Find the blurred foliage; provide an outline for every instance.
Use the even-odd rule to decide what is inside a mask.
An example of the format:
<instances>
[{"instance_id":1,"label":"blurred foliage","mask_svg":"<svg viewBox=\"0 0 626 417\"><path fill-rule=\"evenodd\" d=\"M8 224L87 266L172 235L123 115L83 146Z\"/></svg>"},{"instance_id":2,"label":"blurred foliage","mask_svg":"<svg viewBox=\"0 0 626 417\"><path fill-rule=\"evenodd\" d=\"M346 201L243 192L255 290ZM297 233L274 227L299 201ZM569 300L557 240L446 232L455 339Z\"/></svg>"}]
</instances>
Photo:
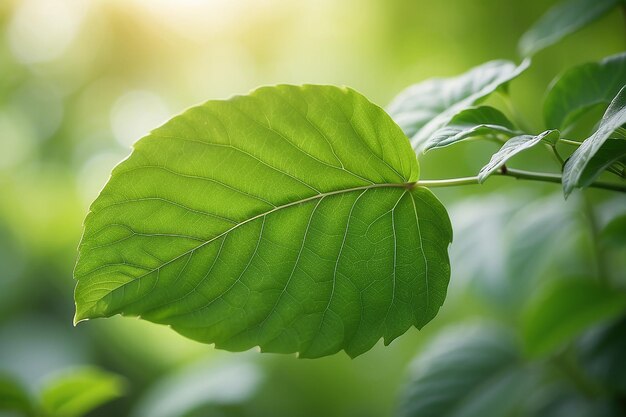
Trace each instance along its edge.
<instances>
[{"instance_id":1,"label":"blurred foliage","mask_svg":"<svg viewBox=\"0 0 626 417\"><path fill-rule=\"evenodd\" d=\"M578 276L602 277L614 287L626 286L626 249L623 240L625 197L591 189L564 202L558 186L519 183L495 178L482 186L436 190L449 209L455 232L450 295L437 319L420 331L413 330L384 349L381 344L355 361L342 354L309 362L290 356L226 353L183 339L167 328L131 319L96 321L73 328L72 272L84 214L114 165L129 153L130 144L153 127L196 102L245 92L258 85L280 83L328 83L352 86L383 106L403 88L427 77L455 75L490 59L517 59L516 41L550 6L547 1L505 2L497 0L431 2L404 0L322 1L124 0L79 2L68 0L5 0L0 3L0 363L1 386L22 387L33 398L43 377L57 371L83 365L99 366L126 379L125 396L91 412L91 416L151 415L158 403L164 415L197 416L377 416L393 414L409 360L424 347L441 341L438 333L449 325L466 332L465 320L489 318L507 329L514 350L521 350L521 325L526 307L553 282ZM625 323L623 317L592 328L560 352L554 364L544 364L537 376L541 389L528 395L526 409L538 415L615 415L614 404L626 402ZM616 9L557 45L535 54L533 67L511 85L512 103L532 131L542 131L543 119L537 100L555 75L574 65L597 60L624 50L623 20ZM432 151L420 164L423 178L442 178L475 174L488 160L495 145L486 143ZM538 150L514 159L531 167L542 165L549 157ZM495 95L486 104L503 100Z\"/></svg>"}]
</instances>

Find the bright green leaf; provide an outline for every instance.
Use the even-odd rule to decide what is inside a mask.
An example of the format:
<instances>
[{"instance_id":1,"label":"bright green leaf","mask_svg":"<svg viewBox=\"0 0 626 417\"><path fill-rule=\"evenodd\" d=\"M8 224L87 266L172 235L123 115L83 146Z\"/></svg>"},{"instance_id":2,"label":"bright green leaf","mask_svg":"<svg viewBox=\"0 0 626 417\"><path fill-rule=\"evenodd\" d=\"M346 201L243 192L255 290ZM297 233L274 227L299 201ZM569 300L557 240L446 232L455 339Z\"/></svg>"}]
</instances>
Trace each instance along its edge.
<instances>
[{"instance_id":1,"label":"bright green leaf","mask_svg":"<svg viewBox=\"0 0 626 417\"><path fill-rule=\"evenodd\" d=\"M592 279L561 279L546 286L530 303L523 316L522 330L527 353L531 356L542 356L550 354L559 349L576 338L591 326L607 321L618 316L626 310L626 294L604 286Z\"/></svg>"},{"instance_id":2,"label":"bright green leaf","mask_svg":"<svg viewBox=\"0 0 626 417\"><path fill-rule=\"evenodd\" d=\"M224 101L211 101L187 111L139 141L130 157L118 166L88 215L76 270L76 320L121 314L138 316L154 322L167 324L187 337L233 351L247 350L257 345L269 352L299 352L302 357L317 357L344 350L353 357L370 349L382 336L387 344L413 325L420 328L435 316L445 297L449 275L448 247L452 233L446 211L429 189L413 186L418 177L418 163L406 137L384 111L353 90L328 86L279 86L261 88L248 95Z\"/></svg>"},{"instance_id":3,"label":"bright green leaf","mask_svg":"<svg viewBox=\"0 0 626 417\"><path fill-rule=\"evenodd\" d=\"M459 112L478 103L499 88L504 88L508 82L520 75L530 65L530 61L526 60L517 67L513 62L501 60L488 62L458 76L449 78L436 78L427 80L409 87L398 95L388 107L389 113L410 139L414 149L422 151L433 134L448 123Z\"/></svg>"},{"instance_id":4,"label":"bright green leaf","mask_svg":"<svg viewBox=\"0 0 626 417\"><path fill-rule=\"evenodd\" d=\"M549 130L535 136L529 135L523 135L514 137L509 140L502 146L500 150L493 155L489 163L482 168L478 176L480 182L482 182L494 172L507 162L510 158L525 150L530 148L543 141L549 144L555 143L558 139L560 134L555 130Z\"/></svg>"},{"instance_id":5,"label":"bright green leaf","mask_svg":"<svg viewBox=\"0 0 626 417\"><path fill-rule=\"evenodd\" d=\"M4 375L0 375L0 416L3 411L15 411L23 413L26 415L33 415L33 404L29 394L26 390L19 382L8 376Z\"/></svg>"},{"instance_id":6,"label":"bright green leaf","mask_svg":"<svg viewBox=\"0 0 626 417\"><path fill-rule=\"evenodd\" d=\"M461 111L453 117L448 124L435 132L426 142L424 149L426 151L433 148L444 147L469 138L493 135L502 135L510 137L522 133L515 130L513 125L503 113L493 107L485 106L471 107Z\"/></svg>"},{"instance_id":7,"label":"bright green leaf","mask_svg":"<svg viewBox=\"0 0 626 417\"><path fill-rule=\"evenodd\" d=\"M123 380L119 376L94 368L86 367L67 371L47 381L42 389L41 396L42 406L48 415L60 417L77 417L82 416L94 409L122 395L124 387Z\"/></svg>"},{"instance_id":8,"label":"bright green leaf","mask_svg":"<svg viewBox=\"0 0 626 417\"><path fill-rule=\"evenodd\" d=\"M567 161L564 167L563 178L563 187L566 198L575 187L585 187L591 184L601 171L589 169L587 168L595 156L605 144L614 131L626 123L626 87L623 87L608 107L595 133L584 141L581 146L577 149ZM602 164L597 165L594 161L593 167L601 168Z\"/></svg>"},{"instance_id":9,"label":"bright green leaf","mask_svg":"<svg viewBox=\"0 0 626 417\"><path fill-rule=\"evenodd\" d=\"M626 52L607 58L599 62L587 63L570 69L566 71L554 81L545 99L543 109L546 126L562 130L571 125L583 115L589 109L599 104L609 104L619 91L626 83Z\"/></svg>"},{"instance_id":10,"label":"bright green leaf","mask_svg":"<svg viewBox=\"0 0 626 417\"><path fill-rule=\"evenodd\" d=\"M554 6L533 25L521 38L518 45L521 56L531 56L543 49L556 43L565 37L576 32L605 14L622 3L622 0L564 0Z\"/></svg>"},{"instance_id":11,"label":"bright green leaf","mask_svg":"<svg viewBox=\"0 0 626 417\"><path fill-rule=\"evenodd\" d=\"M449 330L429 344L425 351L419 354L413 368L413 372L401 398L400 406L396 415L400 417L438 417L457 416L472 417L495 416L509 416L519 412L520 404L524 398L524 392L529 392L529 376L522 367L519 353L510 334L499 328L485 327L463 327Z\"/></svg>"}]
</instances>

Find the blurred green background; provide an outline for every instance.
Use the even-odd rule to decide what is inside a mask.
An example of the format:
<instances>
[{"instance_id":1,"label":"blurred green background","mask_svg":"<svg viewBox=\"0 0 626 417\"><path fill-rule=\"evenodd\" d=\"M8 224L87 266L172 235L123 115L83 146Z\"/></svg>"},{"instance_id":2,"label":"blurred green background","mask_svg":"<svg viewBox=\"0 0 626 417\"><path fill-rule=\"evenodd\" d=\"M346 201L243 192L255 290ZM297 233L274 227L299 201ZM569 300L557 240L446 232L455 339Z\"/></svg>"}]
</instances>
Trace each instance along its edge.
<instances>
[{"instance_id":1,"label":"blurred green background","mask_svg":"<svg viewBox=\"0 0 626 417\"><path fill-rule=\"evenodd\" d=\"M497 321L515 331L521 310L541 284L565 274L593 274L597 264L580 194L564 203L559 186L531 184L495 178L485 185L435 191L449 209L455 230L449 297L438 317L421 331L413 329L387 347L379 346L352 361L343 353L317 360L299 360L292 356L224 352L184 339L167 328L130 318L99 319L73 327L73 268L84 215L115 164L128 155L135 140L170 117L199 102L244 93L260 85L283 83L325 83L352 86L383 107L404 87L432 76L453 76L487 60L502 58L519 61L515 48L520 35L551 5L551 1L451 0L445 1L387 0L107 0L1 0L0 5L0 373L11 375L34 392L50 374L81 365L94 365L123 376L127 393L121 398L93 412L91 416L389 416L395 410L410 360L446 326L484 320ZM540 104L547 84L565 68L625 50L626 38L621 14L617 10L535 57L534 66L511 85L512 100L530 128L541 131ZM431 152L422 161L422 177L432 179L476 174L495 147L489 143ZM626 208L625 198L601 191L587 191L602 226ZM625 250L606 254L615 281L623 282ZM539 152L515 161L529 168L543 165L550 157Z\"/></svg>"}]
</instances>

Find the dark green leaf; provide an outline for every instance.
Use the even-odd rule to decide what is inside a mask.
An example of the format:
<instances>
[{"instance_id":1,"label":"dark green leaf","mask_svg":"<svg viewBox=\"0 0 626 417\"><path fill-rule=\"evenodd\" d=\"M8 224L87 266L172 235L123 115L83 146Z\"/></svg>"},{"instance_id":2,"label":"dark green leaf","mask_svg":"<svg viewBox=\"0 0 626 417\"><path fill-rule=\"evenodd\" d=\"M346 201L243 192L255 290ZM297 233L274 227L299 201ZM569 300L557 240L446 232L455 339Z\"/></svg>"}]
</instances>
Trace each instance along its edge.
<instances>
[{"instance_id":1,"label":"dark green leaf","mask_svg":"<svg viewBox=\"0 0 626 417\"><path fill-rule=\"evenodd\" d=\"M626 317L623 317L615 323L593 329L584 336L578 344L578 349L581 359L581 364L590 375L606 384L614 390L626 395L626 372L623 372L626 368L626 322Z\"/></svg>"},{"instance_id":2,"label":"dark green leaf","mask_svg":"<svg viewBox=\"0 0 626 417\"><path fill-rule=\"evenodd\" d=\"M555 143L559 137L559 132L555 130L548 130L536 136L528 135L523 135L514 137L509 140L502 146L500 150L493 155L489 163L482 168L478 176L480 182L482 182L503 165L512 157L517 154L536 145L542 141L551 144Z\"/></svg>"},{"instance_id":3,"label":"dark green leaf","mask_svg":"<svg viewBox=\"0 0 626 417\"><path fill-rule=\"evenodd\" d=\"M626 215L622 215L615 218L608 223L604 228L601 233L601 240L610 245L618 246L622 245L626 245Z\"/></svg>"},{"instance_id":4,"label":"dark green leaf","mask_svg":"<svg viewBox=\"0 0 626 417\"><path fill-rule=\"evenodd\" d=\"M610 137L588 161L580 176L579 182L580 186L585 187L593 183L594 181L599 175L616 162L624 160L626 157L626 140L620 139L610 139Z\"/></svg>"},{"instance_id":5,"label":"dark green leaf","mask_svg":"<svg viewBox=\"0 0 626 417\"><path fill-rule=\"evenodd\" d=\"M467 108L455 115L446 126L436 131L426 142L424 149L426 151L430 149L447 146L466 139L474 137L502 135L509 137L522 133L515 130L513 125L503 113L493 107L485 106Z\"/></svg>"},{"instance_id":6,"label":"dark green leaf","mask_svg":"<svg viewBox=\"0 0 626 417\"><path fill-rule=\"evenodd\" d=\"M15 411L23 413L30 416L33 412L33 404L29 394L26 390L19 382L8 376L4 375L0 375L0 415L2 411Z\"/></svg>"},{"instance_id":7,"label":"dark green leaf","mask_svg":"<svg viewBox=\"0 0 626 417\"><path fill-rule=\"evenodd\" d=\"M397 415L401 417L441 417L462 415L466 417L499 416L510 416L519 411L520 404L528 387L529 376L522 367L518 353L511 335L498 328L484 327L468 327L450 330L437 338L417 357L410 380L401 398L401 403Z\"/></svg>"},{"instance_id":8,"label":"dark green leaf","mask_svg":"<svg viewBox=\"0 0 626 417\"><path fill-rule=\"evenodd\" d=\"M592 326L606 321L616 317L623 313L626 308L626 294L606 287L591 279L561 279L546 286L530 303L524 314L522 326L526 350L530 356L542 356L550 354L566 345Z\"/></svg>"},{"instance_id":9,"label":"dark green leaf","mask_svg":"<svg viewBox=\"0 0 626 417\"><path fill-rule=\"evenodd\" d=\"M452 232L445 209L428 189L413 186L418 177L418 164L405 136L384 111L353 90L326 86L280 86L264 88L226 101L212 101L186 111L137 143L131 156L118 166L88 215L76 270L77 321L116 314L135 315L154 322L168 324L185 336L229 350L246 350L258 345L265 352L297 352L306 357L319 357L344 349L351 357L367 351L383 336L387 344L413 325L420 328L435 316L445 297L449 274L448 248Z\"/></svg>"},{"instance_id":10,"label":"dark green leaf","mask_svg":"<svg viewBox=\"0 0 626 417\"><path fill-rule=\"evenodd\" d=\"M522 56L531 56L541 50L558 42L565 37L581 29L619 5L623 0L564 0L553 7L534 24L521 38L519 44L519 50Z\"/></svg>"},{"instance_id":11,"label":"dark green leaf","mask_svg":"<svg viewBox=\"0 0 626 417\"><path fill-rule=\"evenodd\" d=\"M478 103L499 88L503 88L507 83L518 76L530 65L530 61L526 60L518 66L509 61L498 60L488 62L456 77L430 79L409 87L398 95L389 106L388 111L409 138L414 149L422 151L433 134L439 129L445 126L459 112Z\"/></svg>"},{"instance_id":12,"label":"dark green leaf","mask_svg":"<svg viewBox=\"0 0 626 417\"><path fill-rule=\"evenodd\" d=\"M122 395L124 384L119 376L94 368L86 367L67 371L47 381L41 392L42 407L48 415L58 417L77 417L82 416L94 409Z\"/></svg>"},{"instance_id":13,"label":"dark green leaf","mask_svg":"<svg viewBox=\"0 0 626 417\"><path fill-rule=\"evenodd\" d=\"M575 187L585 187L591 184L593 181L602 171L598 170L604 166L596 162L590 167L588 167L595 156L605 144L614 131L626 123L626 87L623 87L608 107L595 133L584 141L580 147L573 153L564 166L563 179L563 187L566 198ZM602 154L599 158L602 160ZM595 166L596 169L591 169Z\"/></svg>"},{"instance_id":14,"label":"dark green leaf","mask_svg":"<svg viewBox=\"0 0 626 417\"><path fill-rule=\"evenodd\" d=\"M587 110L599 104L609 104L619 91L626 83L626 52L607 58L599 62L587 63L570 69L565 72L554 81L545 99L543 109L545 122L547 127L562 130L571 125L581 117Z\"/></svg>"}]
</instances>

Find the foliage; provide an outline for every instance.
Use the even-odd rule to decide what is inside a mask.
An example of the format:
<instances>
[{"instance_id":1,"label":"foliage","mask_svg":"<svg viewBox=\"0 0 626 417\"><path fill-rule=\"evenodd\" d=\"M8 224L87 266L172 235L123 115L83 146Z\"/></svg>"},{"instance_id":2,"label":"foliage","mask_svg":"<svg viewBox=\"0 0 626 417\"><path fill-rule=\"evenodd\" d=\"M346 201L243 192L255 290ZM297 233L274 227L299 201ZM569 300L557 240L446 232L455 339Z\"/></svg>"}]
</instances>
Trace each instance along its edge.
<instances>
[{"instance_id":1,"label":"foliage","mask_svg":"<svg viewBox=\"0 0 626 417\"><path fill-rule=\"evenodd\" d=\"M540 0L507 4L493 0L479 6L465 2L420 4L408 1L315 4L314 13L304 3L261 11L246 0L232 23L179 12L200 7L233 10L241 4L205 2L203 6L159 2L88 6L124 10L107 16L81 9L96 25L56 25L78 34L62 60L42 61L54 48L55 33L46 22L64 22L63 14L80 6L43 8L66 0L20 0L0 5L1 57L6 77L0 77L0 251L0 415L181 416L448 416L620 416L626 403L626 344L625 145L623 35L616 28L626 7L622 0L564 0L551 7ZM130 143L164 120L171 108L278 81L300 84L257 88L250 93L193 107L144 136L112 173L98 198L95 194ZM71 266L80 232L81 202L93 202L86 218L75 271L75 322L90 321L71 328ZM203 35L171 31L171 25L193 26L199 17ZM384 110L376 105L408 85ZM513 45L528 26L517 47L523 59L513 62ZM255 352L294 353L313 361ZM328 85L348 83L367 95ZM207 348L206 342L229 351L254 350L236 354ZM424 75L438 72L446 77L419 81ZM251 16L264 21L262 30L250 23ZM508 57L466 69L497 55ZM149 20L166 6L164 20ZM528 23L542 10L548 10L533 26ZM402 371L415 355L407 380ZM46 48L34 51L38 35Z\"/></svg>"}]
</instances>

